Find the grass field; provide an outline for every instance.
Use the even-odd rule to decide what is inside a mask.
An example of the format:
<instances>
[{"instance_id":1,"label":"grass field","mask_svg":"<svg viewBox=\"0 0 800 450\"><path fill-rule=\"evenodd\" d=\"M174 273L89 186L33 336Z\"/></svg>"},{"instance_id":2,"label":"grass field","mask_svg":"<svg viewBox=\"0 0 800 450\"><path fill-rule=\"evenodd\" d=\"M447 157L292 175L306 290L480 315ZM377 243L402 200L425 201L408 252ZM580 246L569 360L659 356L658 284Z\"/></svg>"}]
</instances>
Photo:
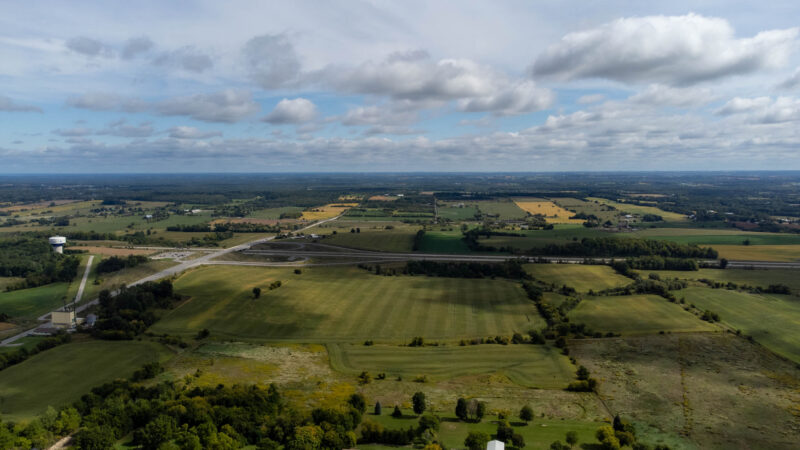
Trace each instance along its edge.
<instances>
[{"instance_id":1,"label":"grass field","mask_svg":"<svg viewBox=\"0 0 800 450\"><path fill-rule=\"evenodd\" d=\"M160 344L141 342L88 341L90 342L67 344L41 353L19 364L0 371L0 412L5 420L25 420L43 412L49 405L58 408L78 399L94 387L119 377L128 377L143 364L160 358L167 353Z\"/></svg>"},{"instance_id":2,"label":"grass field","mask_svg":"<svg viewBox=\"0 0 800 450\"><path fill-rule=\"evenodd\" d=\"M563 420L543 419L536 417L532 423L525 425L515 417L510 420L515 432L523 436L527 449L547 449L552 442L558 440L564 442L566 433L574 430L578 435L579 443L596 443L594 435L597 429L606 424L598 422L584 422L573 420ZM497 431L497 416L488 416L480 423L467 423L458 421L452 413L440 414L442 421L438 435L445 448L464 448L464 441L469 431L480 431L492 435ZM364 420L370 420L381 424L387 429L398 429L416 425L418 418L411 410L404 410L403 418L394 418L390 416L392 408L384 407L382 416L370 414L364 416ZM369 450L374 449L397 448L375 444L359 445L359 449Z\"/></svg>"},{"instance_id":3,"label":"grass field","mask_svg":"<svg viewBox=\"0 0 800 450\"><path fill-rule=\"evenodd\" d=\"M469 253L472 252L463 240L463 233L459 231L426 231L420 244L419 251L429 253L454 253L458 254Z\"/></svg>"},{"instance_id":4,"label":"grass field","mask_svg":"<svg viewBox=\"0 0 800 450\"><path fill-rule=\"evenodd\" d=\"M337 245L360 249L393 252L408 252L412 250L415 232L407 229L393 229L391 230L363 230L359 233L339 232L335 235L327 235L324 241L325 244Z\"/></svg>"},{"instance_id":5,"label":"grass field","mask_svg":"<svg viewBox=\"0 0 800 450\"><path fill-rule=\"evenodd\" d=\"M638 231L627 235L642 238L664 240L687 244L722 245L742 245L744 241L749 240L751 245L800 245L800 234L744 232L735 230L695 229L670 228L666 229L656 228Z\"/></svg>"},{"instance_id":6,"label":"grass field","mask_svg":"<svg viewBox=\"0 0 800 450\"><path fill-rule=\"evenodd\" d=\"M386 373L387 377L395 378L399 376L410 378L424 375L431 380L440 380L469 375L501 373L520 386L553 389L563 389L573 380L576 367L554 347L534 345L492 345L421 347L405 347L378 345L374 346L366 346L358 344L328 344L331 366L336 370L357 375L365 370L371 373Z\"/></svg>"},{"instance_id":7,"label":"grass field","mask_svg":"<svg viewBox=\"0 0 800 450\"><path fill-rule=\"evenodd\" d=\"M18 277L0 277L0 291L5 291L6 287L12 285L13 285L22 281L24 281L24 278Z\"/></svg>"},{"instance_id":8,"label":"grass field","mask_svg":"<svg viewBox=\"0 0 800 450\"><path fill-rule=\"evenodd\" d=\"M567 197L561 197L559 198L552 198L551 200L558 205L568 210L596 216L603 222L610 220L615 223L620 214L620 212L613 209L609 206L591 201L587 201L579 199Z\"/></svg>"},{"instance_id":9,"label":"grass field","mask_svg":"<svg viewBox=\"0 0 800 450\"><path fill-rule=\"evenodd\" d=\"M527 216L527 212L523 210L512 201L510 200L501 200L486 201L477 201L476 203L480 212L491 216L496 216L501 220L506 220L523 219Z\"/></svg>"},{"instance_id":10,"label":"grass field","mask_svg":"<svg viewBox=\"0 0 800 450\"><path fill-rule=\"evenodd\" d=\"M449 206L440 206L438 208L438 213L440 218L456 221L471 220L475 220L475 215L478 214L478 209L470 204L463 207Z\"/></svg>"},{"instance_id":11,"label":"grass field","mask_svg":"<svg viewBox=\"0 0 800 450\"><path fill-rule=\"evenodd\" d=\"M559 264L525 264L525 269L530 275L537 279L560 286L565 285L570 286L581 292L592 290L598 291L604 289L628 285L633 281L616 273L611 267L602 265Z\"/></svg>"},{"instance_id":12,"label":"grass field","mask_svg":"<svg viewBox=\"0 0 800 450\"><path fill-rule=\"evenodd\" d=\"M539 214L545 216L548 223L582 223L585 221L581 219L569 219L575 214L550 201L534 201L526 199L515 201L515 202L518 207L534 215Z\"/></svg>"},{"instance_id":13,"label":"grass field","mask_svg":"<svg viewBox=\"0 0 800 450\"><path fill-rule=\"evenodd\" d=\"M800 245L752 245L748 246L740 245L714 245L713 248L718 251L720 258L726 258L730 260L735 260L752 261L754 260L761 261L791 262L800 260Z\"/></svg>"},{"instance_id":14,"label":"grass field","mask_svg":"<svg viewBox=\"0 0 800 450\"><path fill-rule=\"evenodd\" d=\"M577 323L584 323L590 328L596 331L621 333L627 335L656 333L660 331L683 332L720 330L715 326L701 320L676 304L654 295L632 295L630 296L593 297L584 300L574 309L569 314L570 321ZM677 296L684 295L682 290Z\"/></svg>"},{"instance_id":15,"label":"grass field","mask_svg":"<svg viewBox=\"0 0 800 450\"><path fill-rule=\"evenodd\" d=\"M304 208L298 207L294 207L291 206L287 207L283 207L262 209L254 211L246 216L249 218L262 219L275 220L279 219L281 214L286 213L293 213L302 212Z\"/></svg>"},{"instance_id":16,"label":"grass field","mask_svg":"<svg viewBox=\"0 0 800 450\"><path fill-rule=\"evenodd\" d=\"M688 221L687 217L681 214L665 211L659 208L651 206L644 206L618 202L607 199L588 197L587 201L595 201L601 204L609 205L614 207L622 213L635 214L639 215L650 214L660 215L666 221Z\"/></svg>"},{"instance_id":17,"label":"grass field","mask_svg":"<svg viewBox=\"0 0 800 450\"><path fill-rule=\"evenodd\" d=\"M735 329L740 329L744 333L752 336L761 344L780 355L800 363L800 303L796 298L776 295L761 295L729 290L694 287L680 291L678 295L686 298L687 303L693 303L700 309L708 309L720 315L722 321Z\"/></svg>"},{"instance_id":18,"label":"grass field","mask_svg":"<svg viewBox=\"0 0 800 450\"><path fill-rule=\"evenodd\" d=\"M192 297L190 301L167 313L152 327L152 331L189 336L207 327L214 338L247 340L310 340L321 342L372 339L384 341L403 342L415 336L422 336L428 339L449 339L509 335L515 331L524 332L544 325L533 304L527 299L518 283L502 280L474 280L401 276L397 277L376 276L361 269L350 267L304 269L301 275L294 274L291 269L228 267L204 267L192 271L177 280L176 291ZM253 300L251 290L257 286L264 288L277 279L284 284L278 289L264 292L260 299Z\"/></svg>"},{"instance_id":19,"label":"grass field","mask_svg":"<svg viewBox=\"0 0 800 450\"><path fill-rule=\"evenodd\" d=\"M676 278L690 280L709 279L725 283L732 282L741 285L767 287L771 284L783 284L789 286L793 291L800 292L800 271L793 269L732 269L701 269L697 271L657 271L639 270L638 273L645 277L650 273L657 273L663 278Z\"/></svg>"}]
</instances>

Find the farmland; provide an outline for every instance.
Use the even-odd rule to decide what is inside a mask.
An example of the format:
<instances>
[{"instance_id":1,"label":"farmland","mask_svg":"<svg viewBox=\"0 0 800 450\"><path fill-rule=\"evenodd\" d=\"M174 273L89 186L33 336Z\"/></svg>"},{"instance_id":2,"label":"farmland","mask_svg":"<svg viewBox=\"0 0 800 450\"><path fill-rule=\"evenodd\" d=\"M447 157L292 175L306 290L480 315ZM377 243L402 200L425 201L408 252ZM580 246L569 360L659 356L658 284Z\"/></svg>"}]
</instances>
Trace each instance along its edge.
<instances>
[{"instance_id":1,"label":"farmland","mask_svg":"<svg viewBox=\"0 0 800 450\"><path fill-rule=\"evenodd\" d=\"M22 363L0 371L0 396L3 400L0 406L0 412L5 418L15 420L28 419L43 412L49 406L60 407L76 400L99 384L121 377L127 377L144 363L164 357L166 353L161 345L144 342L113 342L94 341L69 344L39 354Z\"/></svg>"},{"instance_id":2,"label":"farmland","mask_svg":"<svg viewBox=\"0 0 800 450\"><path fill-rule=\"evenodd\" d=\"M761 344L780 355L800 363L800 303L796 298L785 296L748 293L723 289L689 288L679 293L688 303L692 303L702 310L710 310L720 315L722 321L731 327L753 337Z\"/></svg>"},{"instance_id":3,"label":"farmland","mask_svg":"<svg viewBox=\"0 0 800 450\"><path fill-rule=\"evenodd\" d=\"M192 335L204 327L220 338L250 340L296 340L339 341L353 339L369 339L398 342L420 335L433 340L491 336L541 327L544 323L517 283L501 280L473 280L401 276L397 277L377 276L357 268L316 268L304 270L300 276L290 270L243 267L204 267L192 271L178 279L175 289L192 299L166 314L153 328L153 332ZM254 300L251 293L252 287L265 286L276 280L282 281L283 286Z\"/></svg>"},{"instance_id":4,"label":"farmland","mask_svg":"<svg viewBox=\"0 0 800 450\"><path fill-rule=\"evenodd\" d=\"M576 223L578 224L583 223L584 219L570 219L575 214L563 208L551 201L543 200L536 200L525 199L515 201L516 205L520 208L529 213L535 215L544 215L548 223Z\"/></svg>"},{"instance_id":5,"label":"farmland","mask_svg":"<svg viewBox=\"0 0 800 450\"><path fill-rule=\"evenodd\" d=\"M344 232L333 235L329 235L325 238L324 243L329 244L360 249L393 252L408 252L412 250L413 243L415 232L405 229L393 230L368 230L357 233Z\"/></svg>"},{"instance_id":6,"label":"farmland","mask_svg":"<svg viewBox=\"0 0 800 450\"><path fill-rule=\"evenodd\" d=\"M329 344L328 349L333 369L356 375L365 370L374 373L383 373L392 378L401 377L413 379L414 377L425 376L433 380L450 379L458 376L499 373L506 376L514 382L522 386L539 388L562 389L574 378L575 368L567 358L551 347L529 345L519 346L499 346L487 350L486 345L464 346L442 346L421 348L389 346L366 346L354 344Z\"/></svg>"},{"instance_id":7,"label":"farmland","mask_svg":"<svg viewBox=\"0 0 800 450\"><path fill-rule=\"evenodd\" d=\"M480 212L487 215L496 217L501 220L516 220L523 219L527 216L527 212L520 208L517 204L510 200L506 200L498 199L499 200L483 201L477 201L476 204Z\"/></svg>"},{"instance_id":8,"label":"farmland","mask_svg":"<svg viewBox=\"0 0 800 450\"><path fill-rule=\"evenodd\" d=\"M631 280L614 272L610 267L605 265L557 264L527 264L524 269L536 279L559 286L567 285L574 288L580 292L594 291L623 286L630 284Z\"/></svg>"},{"instance_id":9,"label":"farmland","mask_svg":"<svg viewBox=\"0 0 800 450\"><path fill-rule=\"evenodd\" d=\"M620 213L640 215L651 214L662 216L665 221L685 221L688 219L684 215L660 209L656 207L624 203L603 198L598 198L588 197L587 201L593 201L616 208Z\"/></svg>"},{"instance_id":10,"label":"farmland","mask_svg":"<svg viewBox=\"0 0 800 450\"><path fill-rule=\"evenodd\" d=\"M301 217L302 220L307 220L311 221L316 220L322 220L331 218L341 214L350 208L359 205L356 203L337 203L335 204L329 204L322 206L304 210Z\"/></svg>"},{"instance_id":11,"label":"farmland","mask_svg":"<svg viewBox=\"0 0 800 450\"><path fill-rule=\"evenodd\" d=\"M655 295L632 295L626 296L591 297L582 301L569 314L570 320L579 323L584 323L590 328L597 331L621 333L624 335L655 334L662 331L673 332L712 331L719 330L715 326L701 320L677 305Z\"/></svg>"}]
</instances>

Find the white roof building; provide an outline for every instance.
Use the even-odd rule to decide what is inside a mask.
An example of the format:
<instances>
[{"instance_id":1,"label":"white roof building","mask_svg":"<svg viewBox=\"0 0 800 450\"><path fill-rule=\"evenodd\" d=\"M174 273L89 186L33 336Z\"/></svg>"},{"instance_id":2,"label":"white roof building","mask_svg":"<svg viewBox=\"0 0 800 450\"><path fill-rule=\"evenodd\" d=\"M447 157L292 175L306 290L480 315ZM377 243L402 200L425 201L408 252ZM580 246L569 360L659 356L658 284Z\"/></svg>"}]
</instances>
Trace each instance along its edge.
<instances>
[{"instance_id":1,"label":"white roof building","mask_svg":"<svg viewBox=\"0 0 800 450\"><path fill-rule=\"evenodd\" d=\"M504 450L504 442L497 440L492 440L487 443L487 450Z\"/></svg>"}]
</instances>

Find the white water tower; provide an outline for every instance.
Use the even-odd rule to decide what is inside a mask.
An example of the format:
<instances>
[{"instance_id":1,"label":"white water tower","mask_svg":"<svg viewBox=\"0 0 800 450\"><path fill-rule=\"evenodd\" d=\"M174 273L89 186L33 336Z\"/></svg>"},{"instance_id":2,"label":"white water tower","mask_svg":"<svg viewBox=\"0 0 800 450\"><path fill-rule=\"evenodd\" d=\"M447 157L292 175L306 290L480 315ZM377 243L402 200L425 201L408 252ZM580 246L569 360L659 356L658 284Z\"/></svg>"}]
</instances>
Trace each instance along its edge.
<instances>
[{"instance_id":1,"label":"white water tower","mask_svg":"<svg viewBox=\"0 0 800 450\"><path fill-rule=\"evenodd\" d=\"M59 253L59 254L63 253L63 249L66 242L66 238L62 236L54 236L49 238L49 242L54 252Z\"/></svg>"}]
</instances>

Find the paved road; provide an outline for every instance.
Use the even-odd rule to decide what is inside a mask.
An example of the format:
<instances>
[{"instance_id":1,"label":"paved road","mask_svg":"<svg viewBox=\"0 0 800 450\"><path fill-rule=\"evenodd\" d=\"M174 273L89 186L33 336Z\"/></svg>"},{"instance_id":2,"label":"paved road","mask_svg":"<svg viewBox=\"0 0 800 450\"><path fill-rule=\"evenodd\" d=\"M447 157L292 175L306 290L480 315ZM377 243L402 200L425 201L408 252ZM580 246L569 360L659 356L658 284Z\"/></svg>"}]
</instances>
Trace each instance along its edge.
<instances>
[{"instance_id":1,"label":"paved road","mask_svg":"<svg viewBox=\"0 0 800 450\"><path fill-rule=\"evenodd\" d=\"M85 287L87 279L91 270L91 266L95 255L90 255L88 259L84 273L74 301L74 303L79 303L82 297Z\"/></svg>"},{"instance_id":2,"label":"paved road","mask_svg":"<svg viewBox=\"0 0 800 450\"><path fill-rule=\"evenodd\" d=\"M183 262L141 279L129 284L130 287L150 281L154 281L174 275L196 266L207 264L216 264L212 260L217 257L233 252L245 250L255 245L267 242L274 239L274 235L273 237L262 238L232 247L224 249L217 249L195 259ZM0 342L0 346L4 346L24 337L29 336L36 332L38 325L33 328L6 339ZM332 218L317 222L295 231L294 233L302 232L318 225L339 219L340 215ZM99 298L75 307L76 313L80 313L99 302ZM82 290L88 275L88 265L79 290L79 295L74 302L68 306L74 306L82 293ZM48 321L50 314L48 313L38 318L41 321ZM111 295L116 295L119 291L114 291Z\"/></svg>"}]
</instances>

